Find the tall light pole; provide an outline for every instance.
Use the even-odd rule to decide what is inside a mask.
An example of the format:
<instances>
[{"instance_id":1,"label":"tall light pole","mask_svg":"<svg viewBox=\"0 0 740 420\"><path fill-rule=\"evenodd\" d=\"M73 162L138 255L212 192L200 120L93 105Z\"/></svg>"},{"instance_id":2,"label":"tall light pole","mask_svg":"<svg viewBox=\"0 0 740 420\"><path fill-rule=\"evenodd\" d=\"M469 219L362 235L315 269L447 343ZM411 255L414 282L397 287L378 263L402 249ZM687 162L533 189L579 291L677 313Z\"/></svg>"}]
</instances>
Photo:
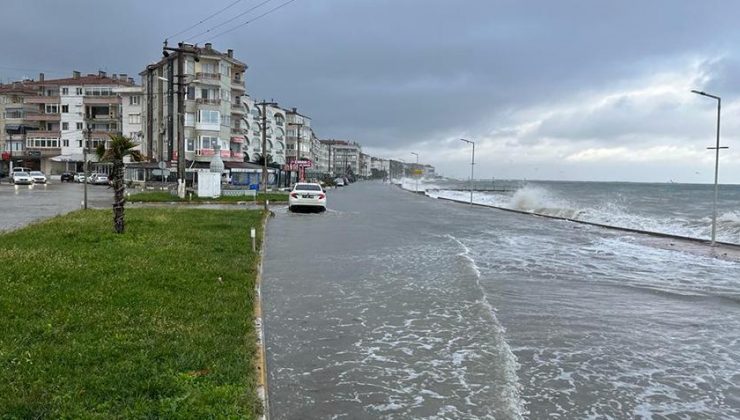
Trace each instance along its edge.
<instances>
[{"instance_id":1,"label":"tall light pole","mask_svg":"<svg viewBox=\"0 0 740 420\"><path fill-rule=\"evenodd\" d=\"M418 192L418 173L415 171L418 171L419 155L419 154L414 152L410 152L411 154L416 156L416 166L414 169L416 179L416 183L415 192Z\"/></svg>"},{"instance_id":2,"label":"tall light pole","mask_svg":"<svg viewBox=\"0 0 740 420\"><path fill-rule=\"evenodd\" d=\"M474 167L475 161L474 163L475 149L475 142L461 138L460 140L470 144L472 145L471 167L470 186L470 203L472 206L473 202L473 189L474 171Z\"/></svg>"},{"instance_id":3,"label":"tall light pole","mask_svg":"<svg viewBox=\"0 0 740 420\"><path fill-rule=\"evenodd\" d=\"M711 246L716 246L716 227L717 213L718 191L718 174L719 152L720 149L726 149L729 147L720 147L720 124L721 98L718 96L712 95L702 91L693 90L690 92L700 95L715 99L717 100L717 117L716 140L716 146L706 148L711 150L715 150L715 166L714 189L713 211L711 237Z\"/></svg>"}]
</instances>

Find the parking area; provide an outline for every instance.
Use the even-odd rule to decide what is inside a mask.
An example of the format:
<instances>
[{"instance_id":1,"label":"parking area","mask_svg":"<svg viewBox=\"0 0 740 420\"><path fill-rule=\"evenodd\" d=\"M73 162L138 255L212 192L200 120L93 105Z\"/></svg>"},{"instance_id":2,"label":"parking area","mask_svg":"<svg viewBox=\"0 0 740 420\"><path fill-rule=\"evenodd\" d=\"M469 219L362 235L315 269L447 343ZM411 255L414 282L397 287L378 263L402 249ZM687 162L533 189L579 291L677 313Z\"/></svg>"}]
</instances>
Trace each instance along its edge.
<instances>
[{"instance_id":1,"label":"parking area","mask_svg":"<svg viewBox=\"0 0 740 420\"><path fill-rule=\"evenodd\" d=\"M0 184L0 231L16 229L38 220L47 218L62 214L81 208L84 192L84 184L72 183L61 183L58 177L54 177L46 184L24 185L11 185L6 177ZM105 208L112 205L112 191L109 187L101 185L88 185L88 199L89 207L98 208Z\"/></svg>"}]
</instances>

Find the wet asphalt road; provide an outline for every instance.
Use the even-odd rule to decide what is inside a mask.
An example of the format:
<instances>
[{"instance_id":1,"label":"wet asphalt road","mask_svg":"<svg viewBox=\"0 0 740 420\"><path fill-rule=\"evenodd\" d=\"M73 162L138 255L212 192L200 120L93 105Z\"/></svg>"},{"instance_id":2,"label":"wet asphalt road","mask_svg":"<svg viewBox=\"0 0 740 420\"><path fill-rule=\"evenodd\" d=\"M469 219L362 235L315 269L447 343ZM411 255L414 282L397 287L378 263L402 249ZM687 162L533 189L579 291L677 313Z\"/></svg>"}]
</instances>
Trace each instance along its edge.
<instances>
[{"instance_id":1,"label":"wet asphalt road","mask_svg":"<svg viewBox=\"0 0 740 420\"><path fill-rule=\"evenodd\" d=\"M33 222L80 209L83 198L84 185L76 183L62 183L57 179L52 179L48 184L26 185L13 185L4 180L0 185L0 231L17 229ZM112 190L106 186L88 185L88 198L89 206L93 208L106 208L112 204Z\"/></svg>"}]
</instances>

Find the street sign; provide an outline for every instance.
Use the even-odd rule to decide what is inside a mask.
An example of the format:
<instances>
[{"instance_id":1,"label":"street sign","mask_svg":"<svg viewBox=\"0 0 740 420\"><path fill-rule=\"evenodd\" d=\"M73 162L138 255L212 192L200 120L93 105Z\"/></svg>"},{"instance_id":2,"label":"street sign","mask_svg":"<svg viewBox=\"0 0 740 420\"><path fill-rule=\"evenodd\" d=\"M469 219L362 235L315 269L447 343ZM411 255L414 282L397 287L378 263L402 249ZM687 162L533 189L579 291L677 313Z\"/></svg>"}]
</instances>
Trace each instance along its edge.
<instances>
[{"instance_id":1,"label":"street sign","mask_svg":"<svg viewBox=\"0 0 740 420\"><path fill-rule=\"evenodd\" d=\"M423 170L419 169L415 169L414 171L413 169L413 174L418 175L423 175Z\"/></svg>"}]
</instances>

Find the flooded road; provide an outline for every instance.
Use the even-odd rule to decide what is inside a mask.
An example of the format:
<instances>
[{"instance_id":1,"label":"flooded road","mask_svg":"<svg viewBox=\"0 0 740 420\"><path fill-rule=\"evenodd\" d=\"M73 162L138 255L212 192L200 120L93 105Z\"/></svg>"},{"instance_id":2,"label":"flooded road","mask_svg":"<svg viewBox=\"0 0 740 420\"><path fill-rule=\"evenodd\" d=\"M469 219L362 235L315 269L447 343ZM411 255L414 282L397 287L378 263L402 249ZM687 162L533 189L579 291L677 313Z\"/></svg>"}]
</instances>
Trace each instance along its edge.
<instances>
[{"instance_id":1,"label":"flooded road","mask_svg":"<svg viewBox=\"0 0 740 420\"><path fill-rule=\"evenodd\" d=\"M737 418L740 414L740 281L740 263L648 245L644 239L627 233L429 199L377 183L358 183L328 193L328 212L321 214L292 214L281 211L269 222L262 288L271 416L277 419L344 418Z\"/></svg>"},{"instance_id":2,"label":"flooded road","mask_svg":"<svg viewBox=\"0 0 740 420\"><path fill-rule=\"evenodd\" d=\"M48 184L24 185L15 186L6 182L0 184L0 231L16 229L38 220L47 218L79 209L83 200L83 184L73 183L61 183L57 181L52 181ZM106 186L88 185L88 194L89 206L95 208L108 208L113 202L111 189Z\"/></svg>"}]
</instances>

